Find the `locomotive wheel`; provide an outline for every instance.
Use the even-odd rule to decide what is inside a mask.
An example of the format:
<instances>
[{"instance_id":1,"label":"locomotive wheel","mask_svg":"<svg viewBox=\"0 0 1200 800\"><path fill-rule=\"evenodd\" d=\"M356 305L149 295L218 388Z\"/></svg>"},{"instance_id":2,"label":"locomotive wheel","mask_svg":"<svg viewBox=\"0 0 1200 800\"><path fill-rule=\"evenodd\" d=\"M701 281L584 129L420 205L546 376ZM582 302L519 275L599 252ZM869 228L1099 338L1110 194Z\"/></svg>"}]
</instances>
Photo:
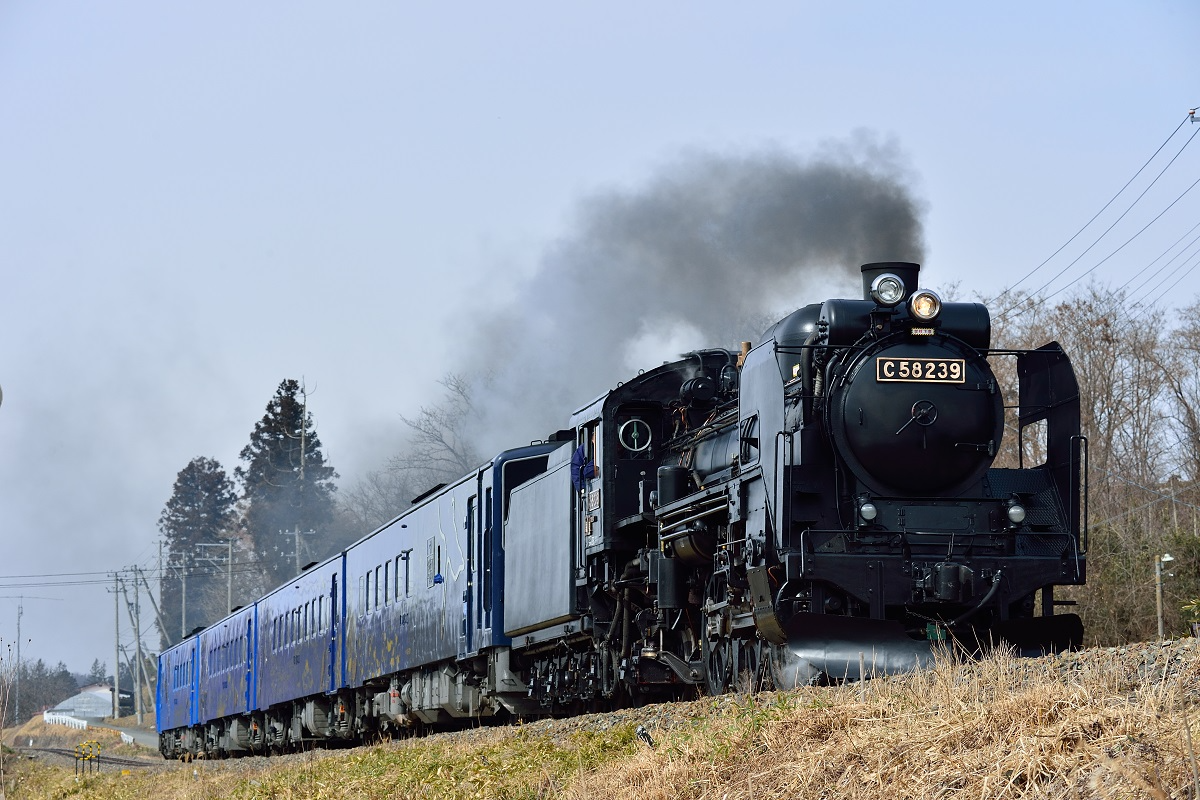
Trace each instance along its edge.
<instances>
[{"instance_id":1,"label":"locomotive wheel","mask_svg":"<svg viewBox=\"0 0 1200 800\"><path fill-rule=\"evenodd\" d=\"M756 640L737 640L737 680L736 687L738 691L752 694L764 690L768 690L770 682L766 672L766 666L763 651L764 641Z\"/></svg>"},{"instance_id":2,"label":"locomotive wheel","mask_svg":"<svg viewBox=\"0 0 1200 800\"><path fill-rule=\"evenodd\" d=\"M724 694L729 690L733 674L734 648L733 641L723 636L712 642L706 632L701 646L704 659L706 688L709 694L713 696Z\"/></svg>"}]
</instances>

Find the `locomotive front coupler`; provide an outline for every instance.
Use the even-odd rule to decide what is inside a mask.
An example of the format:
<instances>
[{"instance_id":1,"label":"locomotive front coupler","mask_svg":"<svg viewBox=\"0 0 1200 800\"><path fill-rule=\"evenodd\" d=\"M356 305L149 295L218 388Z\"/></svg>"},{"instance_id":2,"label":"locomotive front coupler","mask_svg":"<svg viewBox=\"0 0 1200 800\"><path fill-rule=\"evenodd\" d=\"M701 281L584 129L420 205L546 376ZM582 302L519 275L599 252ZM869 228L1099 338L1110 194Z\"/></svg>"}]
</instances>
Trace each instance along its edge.
<instances>
[{"instance_id":1,"label":"locomotive front coupler","mask_svg":"<svg viewBox=\"0 0 1200 800\"><path fill-rule=\"evenodd\" d=\"M913 564L913 574L916 579L917 590L922 594L924 599L950 603L965 603L974 596L974 571L966 565L950 561L945 561L923 567Z\"/></svg>"},{"instance_id":2,"label":"locomotive front coupler","mask_svg":"<svg viewBox=\"0 0 1200 800\"><path fill-rule=\"evenodd\" d=\"M1002 570L997 569L993 575L990 588L977 605L948 623L946 627L952 631L962 623L973 616L989 604L998 592L1002 579Z\"/></svg>"}]
</instances>

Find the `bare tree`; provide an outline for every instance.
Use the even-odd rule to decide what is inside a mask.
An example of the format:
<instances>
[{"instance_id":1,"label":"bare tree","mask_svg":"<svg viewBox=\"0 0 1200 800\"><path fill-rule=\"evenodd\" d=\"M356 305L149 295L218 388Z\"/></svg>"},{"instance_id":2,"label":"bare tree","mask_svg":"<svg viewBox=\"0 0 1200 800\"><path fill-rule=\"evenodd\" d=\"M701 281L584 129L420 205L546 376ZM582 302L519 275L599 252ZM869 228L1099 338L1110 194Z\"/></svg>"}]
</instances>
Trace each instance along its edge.
<instances>
[{"instance_id":1,"label":"bare tree","mask_svg":"<svg viewBox=\"0 0 1200 800\"><path fill-rule=\"evenodd\" d=\"M407 450L389 461L389 469L411 485L427 488L462 476L479 465L481 458L469 431L475 412L472 402L472 386L464 376L449 372L439 383L446 391L441 405L422 406L415 418L400 417L410 430L411 436Z\"/></svg>"},{"instance_id":2,"label":"bare tree","mask_svg":"<svg viewBox=\"0 0 1200 800\"><path fill-rule=\"evenodd\" d=\"M1192 483L1200 481L1200 322L1196 319L1200 311L1200 301L1181 311L1181 326L1172 332L1169 340L1170 346L1155 361L1170 394L1171 419L1175 429L1180 472L1184 480Z\"/></svg>"},{"instance_id":3,"label":"bare tree","mask_svg":"<svg viewBox=\"0 0 1200 800\"><path fill-rule=\"evenodd\" d=\"M402 513L417 496L435 486L462 476L479 466L482 460L471 428L477 417L472 401L473 386L463 375L450 373L437 383L446 391L440 404L421 407L415 417L400 417L410 431L404 449L390 460L384 469L368 473L351 487L340 492L340 509L347 527L365 533Z\"/></svg>"},{"instance_id":4,"label":"bare tree","mask_svg":"<svg viewBox=\"0 0 1200 800\"><path fill-rule=\"evenodd\" d=\"M410 505L412 499L419 494L403 472L392 469L385 469L368 473L351 487L340 492L340 505L351 526L364 533L392 519Z\"/></svg>"},{"instance_id":5,"label":"bare tree","mask_svg":"<svg viewBox=\"0 0 1200 800\"><path fill-rule=\"evenodd\" d=\"M1059 341L1071 357L1081 389L1082 431L1088 440L1090 491L1089 585L1065 593L1078 601L1092 643L1117 643L1155 637L1153 568L1155 555L1170 551L1180 562L1170 591L1185 593L1195 580L1195 565L1185 567L1196 540L1190 527L1179 523L1182 484L1171 477L1177 473L1192 475L1179 443L1195 433L1200 412L1200 377L1195 356L1179 346L1180 335L1166 336L1164 314L1129 302L1123 294L1092 284L1052 307L1038 298L1013 293L988 305L997 310L994 341L1002 347L1035 347L1051 339ZM1178 602L1167 609L1168 627L1179 624ZM1005 440L1005 457L1015 461L1015 442ZM1031 442L1026 439L1024 456L1029 459ZM1191 337L1200 350L1200 335Z\"/></svg>"}]
</instances>

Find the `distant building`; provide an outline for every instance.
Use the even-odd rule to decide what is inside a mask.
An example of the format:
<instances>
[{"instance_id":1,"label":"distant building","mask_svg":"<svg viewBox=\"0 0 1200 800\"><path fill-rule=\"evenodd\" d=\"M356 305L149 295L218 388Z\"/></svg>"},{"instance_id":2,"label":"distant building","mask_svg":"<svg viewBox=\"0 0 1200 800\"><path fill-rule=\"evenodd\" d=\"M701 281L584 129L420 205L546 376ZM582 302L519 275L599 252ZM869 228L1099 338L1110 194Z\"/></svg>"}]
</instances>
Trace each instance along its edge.
<instances>
[{"instance_id":1,"label":"distant building","mask_svg":"<svg viewBox=\"0 0 1200 800\"><path fill-rule=\"evenodd\" d=\"M80 693L59 703L50 710L57 713L65 714L79 718L103 718L112 716L112 687L107 684L93 684L82 689ZM119 693L122 713L132 712L132 693L123 690Z\"/></svg>"}]
</instances>

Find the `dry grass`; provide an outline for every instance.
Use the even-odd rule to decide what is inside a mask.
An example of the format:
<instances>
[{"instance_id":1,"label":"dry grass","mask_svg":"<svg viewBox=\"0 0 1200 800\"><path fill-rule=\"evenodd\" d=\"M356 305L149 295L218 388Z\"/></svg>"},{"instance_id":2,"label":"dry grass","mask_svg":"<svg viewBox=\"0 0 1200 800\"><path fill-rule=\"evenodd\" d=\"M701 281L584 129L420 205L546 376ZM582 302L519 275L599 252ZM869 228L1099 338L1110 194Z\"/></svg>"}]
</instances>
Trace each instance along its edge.
<instances>
[{"instance_id":1,"label":"dry grass","mask_svg":"<svg viewBox=\"0 0 1200 800\"><path fill-rule=\"evenodd\" d=\"M998 655L981 664L965 665L946 661L919 675L831 689L809 689L778 695L774 706L756 707L714 722L704 733L666 738L662 747L618 765L609 765L571 790L570 797L617 796L652 798L880 798L1166 798L1198 796L1187 715L1195 716L1200 660L1190 647L1184 664L1163 680L1130 681L1128 663L1120 653L1103 651L1064 676L1058 660L1029 662Z\"/></svg>"},{"instance_id":2,"label":"dry grass","mask_svg":"<svg viewBox=\"0 0 1200 800\"><path fill-rule=\"evenodd\" d=\"M77 783L68 770L24 766L19 784L9 786L8 800L31 798L420 798L698 798L835 798L880 800L898 798L1181 798L1200 796L1200 783L1190 738L1200 716L1200 647L1186 639L1161 649L1152 644L1126 650L1098 650L1064 659L1025 661L998 655L976 665L946 660L920 674L853 685L714 699L640 709L631 717L597 716L559 723L477 731L285 759L166 765L153 774L101 774ZM634 737L635 718L645 719L657 746L649 749Z\"/></svg>"}]
</instances>

